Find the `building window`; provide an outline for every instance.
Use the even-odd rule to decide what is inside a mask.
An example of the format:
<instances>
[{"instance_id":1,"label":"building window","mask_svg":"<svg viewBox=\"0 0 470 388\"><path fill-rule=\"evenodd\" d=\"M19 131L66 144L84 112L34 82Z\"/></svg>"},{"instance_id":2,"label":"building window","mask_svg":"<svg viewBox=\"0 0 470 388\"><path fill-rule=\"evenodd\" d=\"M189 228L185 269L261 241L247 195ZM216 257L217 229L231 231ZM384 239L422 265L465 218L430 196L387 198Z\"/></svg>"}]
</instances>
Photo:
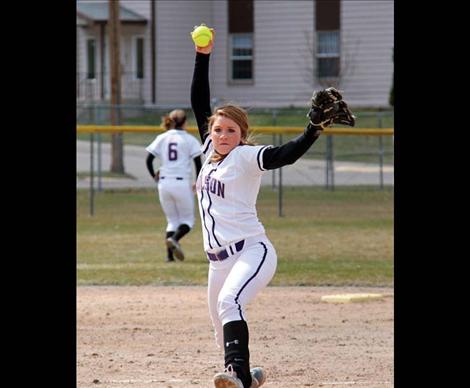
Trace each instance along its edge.
<instances>
[{"instance_id":1,"label":"building window","mask_svg":"<svg viewBox=\"0 0 470 388\"><path fill-rule=\"evenodd\" d=\"M144 77L144 39L141 37L137 37L135 43L136 41L135 48L135 74L137 79L143 79Z\"/></svg>"},{"instance_id":2,"label":"building window","mask_svg":"<svg viewBox=\"0 0 470 388\"><path fill-rule=\"evenodd\" d=\"M231 34L231 54L230 58L231 68L231 80L249 80L253 79L253 34Z\"/></svg>"},{"instance_id":3,"label":"building window","mask_svg":"<svg viewBox=\"0 0 470 388\"><path fill-rule=\"evenodd\" d=\"M254 49L253 41L254 23L253 0L228 0L228 11L229 55L229 81L237 83L252 82L254 77L253 70L253 59Z\"/></svg>"},{"instance_id":4,"label":"building window","mask_svg":"<svg viewBox=\"0 0 470 388\"><path fill-rule=\"evenodd\" d=\"M94 39L88 39L87 42L87 79L95 79L96 77L96 40Z\"/></svg>"},{"instance_id":5,"label":"building window","mask_svg":"<svg viewBox=\"0 0 470 388\"><path fill-rule=\"evenodd\" d=\"M317 31L317 60L318 78L332 78L339 76L340 65L340 55L339 48L340 36L339 31Z\"/></svg>"},{"instance_id":6,"label":"building window","mask_svg":"<svg viewBox=\"0 0 470 388\"><path fill-rule=\"evenodd\" d=\"M315 5L315 13L317 44L316 54L317 68L317 75L319 79L330 78L337 78L340 74L340 0L316 0Z\"/></svg>"}]
</instances>

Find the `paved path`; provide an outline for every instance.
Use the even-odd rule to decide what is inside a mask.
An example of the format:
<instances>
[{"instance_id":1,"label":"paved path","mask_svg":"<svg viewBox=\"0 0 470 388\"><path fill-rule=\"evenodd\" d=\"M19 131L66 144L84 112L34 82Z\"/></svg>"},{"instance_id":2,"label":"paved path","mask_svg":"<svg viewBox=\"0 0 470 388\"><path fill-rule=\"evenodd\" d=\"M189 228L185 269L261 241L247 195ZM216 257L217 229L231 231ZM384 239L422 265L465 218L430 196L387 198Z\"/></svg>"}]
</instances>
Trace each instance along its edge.
<instances>
[{"instance_id":1,"label":"paved path","mask_svg":"<svg viewBox=\"0 0 470 388\"><path fill-rule=\"evenodd\" d=\"M102 188L133 188L156 187L149 175L145 163L147 152L143 146L136 146L126 145L124 152L124 165L126 173L132 175L136 179L110 178L101 178ZM294 165L282 167L282 181L285 186L307 185L324 186L326 181L326 162L322 160L300 159ZM350 162L337 162L333 163L335 168L334 179L334 185L380 185L380 170L378 164L373 164ZM90 143L86 141L77 141L77 172L90 172ZM102 170L109 171L111 148L110 143L102 143L102 163ZM394 185L394 170L393 165L383 165L383 179L384 185ZM262 186L271 186L273 179L273 172L269 171L262 176ZM77 179L77 188L89 188L90 184L89 178ZM98 168L97 147L96 142L94 151L95 159L95 172ZM159 166L158 157L154 162L155 169ZM95 174L95 187L98 187L98 180ZM278 170L275 174L276 183L278 180Z\"/></svg>"}]
</instances>

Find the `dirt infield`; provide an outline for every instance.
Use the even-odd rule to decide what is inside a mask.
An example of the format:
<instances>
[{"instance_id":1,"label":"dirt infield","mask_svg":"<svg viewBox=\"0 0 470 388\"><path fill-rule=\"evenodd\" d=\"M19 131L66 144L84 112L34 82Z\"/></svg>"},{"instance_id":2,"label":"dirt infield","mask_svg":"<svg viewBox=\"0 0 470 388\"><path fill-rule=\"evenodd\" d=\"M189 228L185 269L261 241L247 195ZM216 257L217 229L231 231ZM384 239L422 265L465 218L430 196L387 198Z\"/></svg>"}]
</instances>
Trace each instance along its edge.
<instances>
[{"instance_id":1,"label":"dirt infield","mask_svg":"<svg viewBox=\"0 0 470 388\"><path fill-rule=\"evenodd\" d=\"M250 330L250 357L252 366L263 366L269 375L265 387L393 387L393 288L283 287L267 287L248 308L246 316ZM223 353L216 348L206 302L206 287L106 287L77 287L77 387L212 387L212 376L223 369ZM321 302L322 295L347 293L382 293L387 295L384 299L358 303L336 304Z\"/></svg>"}]
</instances>

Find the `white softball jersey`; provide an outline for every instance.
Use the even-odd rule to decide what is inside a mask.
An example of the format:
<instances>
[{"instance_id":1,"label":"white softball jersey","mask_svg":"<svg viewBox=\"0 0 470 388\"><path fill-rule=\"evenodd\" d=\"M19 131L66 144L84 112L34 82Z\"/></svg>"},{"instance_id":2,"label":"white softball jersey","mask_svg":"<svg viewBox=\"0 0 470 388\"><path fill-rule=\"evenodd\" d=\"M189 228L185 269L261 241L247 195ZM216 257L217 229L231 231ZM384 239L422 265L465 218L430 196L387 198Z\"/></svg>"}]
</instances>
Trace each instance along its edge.
<instances>
[{"instance_id":1,"label":"white softball jersey","mask_svg":"<svg viewBox=\"0 0 470 388\"><path fill-rule=\"evenodd\" d=\"M266 171L263 166L263 151L270 146L260 146L240 145L233 149L222 161L215 163L210 162L213 149L212 142L208 136L202 147L206 159L202 167L196 184L204 243L205 252L216 252L228 245L251 236L264 234L265 230L258 218L256 208L256 201L261 183L262 174Z\"/></svg>"},{"instance_id":2,"label":"white softball jersey","mask_svg":"<svg viewBox=\"0 0 470 388\"><path fill-rule=\"evenodd\" d=\"M172 178L180 177L189 180L192 176L192 159L201 154L201 145L195 137L183 130L171 129L157 136L153 142L146 148L147 151L160 159L161 163L160 172L160 176Z\"/></svg>"},{"instance_id":3,"label":"white softball jersey","mask_svg":"<svg viewBox=\"0 0 470 388\"><path fill-rule=\"evenodd\" d=\"M161 162L160 173L160 179L157 186L160 203L167 219L167 223L166 232L175 231L180 224L185 224L192 228L194 224L194 196L192 190L192 170L193 158L201 154L201 148L200 144L196 138L183 130L172 129L156 137L155 140L145 149L150 153L159 158Z\"/></svg>"}]
</instances>

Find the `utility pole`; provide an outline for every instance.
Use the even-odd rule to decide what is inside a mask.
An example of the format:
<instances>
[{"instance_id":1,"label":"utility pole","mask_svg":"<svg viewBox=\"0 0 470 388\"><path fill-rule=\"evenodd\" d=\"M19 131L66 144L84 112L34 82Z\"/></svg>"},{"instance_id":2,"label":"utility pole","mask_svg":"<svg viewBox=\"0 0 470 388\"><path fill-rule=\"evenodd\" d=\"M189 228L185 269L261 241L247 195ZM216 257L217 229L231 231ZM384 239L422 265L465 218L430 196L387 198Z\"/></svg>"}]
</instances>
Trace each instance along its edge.
<instances>
[{"instance_id":1,"label":"utility pole","mask_svg":"<svg viewBox=\"0 0 470 388\"><path fill-rule=\"evenodd\" d=\"M151 4L151 70L151 83L152 99L152 103L155 104L156 102L156 4L155 0L150 0Z\"/></svg>"},{"instance_id":2,"label":"utility pole","mask_svg":"<svg viewBox=\"0 0 470 388\"><path fill-rule=\"evenodd\" d=\"M121 75L120 52L120 40L121 36L120 31L119 4L119 0L108 0L109 19L110 59L110 65L111 75L110 79L111 85L111 125L121 125ZM115 173L124 174L123 151L123 137L122 133L112 133L112 154L110 171Z\"/></svg>"}]
</instances>

